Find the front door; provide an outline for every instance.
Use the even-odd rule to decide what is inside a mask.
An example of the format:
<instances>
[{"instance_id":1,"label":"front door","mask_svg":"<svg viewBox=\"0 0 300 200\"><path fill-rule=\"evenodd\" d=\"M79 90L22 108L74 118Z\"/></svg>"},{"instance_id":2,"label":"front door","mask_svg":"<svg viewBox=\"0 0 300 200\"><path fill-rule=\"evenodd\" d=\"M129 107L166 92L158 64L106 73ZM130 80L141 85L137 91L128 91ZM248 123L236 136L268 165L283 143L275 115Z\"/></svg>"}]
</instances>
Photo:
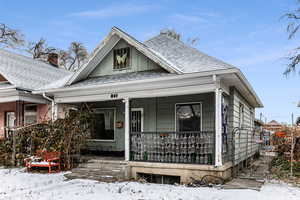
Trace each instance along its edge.
<instances>
[{"instance_id":1,"label":"front door","mask_svg":"<svg viewBox=\"0 0 300 200\"><path fill-rule=\"evenodd\" d=\"M106 109L95 109L94 116L93 130L91 134L92 139L105 140L114 140L115 138L115 109L113 108L108 108Z\"/></svg>"},{"instance_id":2,"label":"front door","mask_svg":"<svg viewBox=\"0 0 300 200\"><path fill-rule=\"evenodd\" d=\"M131 132L143 132L143 108L132 108L131 111Z\"/></svg>"},{"instance_id":3,"label":"front door","mask_svg":"<svg viewBox=\"0 0 300 200\"><path fill-rule=\"evenodd\" d=\"M15 125L15 112L6 112L5 121L5 137L7 137L9 133L9 130L13 128Z\"/></svg>"}]
</instances>

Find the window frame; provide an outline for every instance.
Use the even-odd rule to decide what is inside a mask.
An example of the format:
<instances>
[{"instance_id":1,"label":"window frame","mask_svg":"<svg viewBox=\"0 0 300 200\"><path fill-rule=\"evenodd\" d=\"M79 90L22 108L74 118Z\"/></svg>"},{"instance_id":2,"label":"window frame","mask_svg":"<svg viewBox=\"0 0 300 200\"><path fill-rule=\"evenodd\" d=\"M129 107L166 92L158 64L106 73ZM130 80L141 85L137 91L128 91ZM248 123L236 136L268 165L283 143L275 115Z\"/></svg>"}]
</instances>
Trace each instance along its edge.
<instances>
[{"instance_id":1,"label":"window frame","mask_svg":"<svg viewBox=\"0 0 300 200\"><path fill-rule=\"evenodd\" d=\"M115 142L116 140L116 107L111 107L109 108L96 108L92 109L94 113L98 113L96 112L101 113L98 111L105 110L113 110L114 116L114 128L113 126L114 130L113 128L114 132L114 138L113 140L109 139L88 139L88 141L101 142Z\"/></svg>"},{"instance_id":2,"label":"window frame","mask_svg":"<svg viewBox=\"0 0 300 200\"><path fill-rule=\"evenodd\" d=\"M24 125L29 125L31 124L26 124L26 107L33 106L37 107L36 108L36 113L35 111L36 119L36 124L38 121L38 105L36 104L25 104L24 107ZM31 113L33 113L32 111Z\"/></svg>"},{"instance_id":3,"label":"window frame","mask_svg":"<svg viewBox=\"0 0 300 200\"><path fill-rule=\"evenodd\" d=\"M113 49L113 71L119 71L126 70L131 68L132 58L131 60L132 56L132 54L131 56L132 52L131 47L121 47L123 48L119 48ZM121 50L123 49L128 49L129 54L128 59L128 65L126 67L118 68L117 67L115 64L116 64L115 60L116 58L116 54L115 56L116 51Z\"/></svg>"},{"instance_id":4,"label":"window frame","mask_svg":"<svg viewBox=\"0 0 300 200\"><path fill-rule=\"evenodd\" d=\"M130 115L132 111L141 111L141 132L144 132L144 108L140 107L138 108L131 108L131 110ZM131 130L131 118L130 120L130 132Z\"/></svg>"},{"instance_id":5,"label":"window frame","mask_svg":"<svg viewBox=\"0 0 300 200\"><path fill-rule=\"evenodd\" d=\"M200 110L201 114L200 123L200 132L204 131L203 130L203 108L202 104L204 104L200 101L198 102L189 102L179 103L175 103L175 110L174 108L175 112L175 132L179 132L181 131L177 130L177 105L183 105L196 104L200 104Z\"/></svg>"},{"instance_id":6,"label":"window frame","mask_svg":"<svg viewBox=\"0 0 300 200\"><path fill-rule=\"evenodd\" d=\"M238 111L239 115L239 128L241 128L239 129L244 128L245 122L245 117L244 119L245 115L245 106L241 101L239 104L239 113Z\"/></svg>"}]
</instances>

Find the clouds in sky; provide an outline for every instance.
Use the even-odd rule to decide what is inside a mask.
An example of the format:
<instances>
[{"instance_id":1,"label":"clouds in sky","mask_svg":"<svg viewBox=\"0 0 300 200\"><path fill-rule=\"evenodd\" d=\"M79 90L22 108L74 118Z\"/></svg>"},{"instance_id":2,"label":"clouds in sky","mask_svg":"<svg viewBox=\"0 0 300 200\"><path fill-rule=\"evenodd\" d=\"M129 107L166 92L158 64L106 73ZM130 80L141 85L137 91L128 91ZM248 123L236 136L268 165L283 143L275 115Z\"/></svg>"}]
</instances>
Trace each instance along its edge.
<instances>
[{"instance_id":1,"label":"clouds in sky","mask_svg":"<svg viewBox=\"0 0 300 200\"><path fill-rule=\"evenodd\" d=\"M99 9L91 10L76 12L70 14L67 16L78 17L83 17L98 18L102 18L117 17L135 15L153 10L153 9L157 8L157 6L145 4L145 5L124 4L114 4L107 7Z\"/></svg>"}]
</instances>

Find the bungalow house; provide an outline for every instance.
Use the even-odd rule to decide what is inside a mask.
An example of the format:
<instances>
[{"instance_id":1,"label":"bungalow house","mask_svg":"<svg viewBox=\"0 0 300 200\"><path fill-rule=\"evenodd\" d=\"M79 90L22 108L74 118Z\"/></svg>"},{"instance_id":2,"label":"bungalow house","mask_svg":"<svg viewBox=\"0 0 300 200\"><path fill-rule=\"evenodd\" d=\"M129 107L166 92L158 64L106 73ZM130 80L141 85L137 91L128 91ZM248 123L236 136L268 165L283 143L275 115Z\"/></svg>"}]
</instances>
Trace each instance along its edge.
<instances>
[{"instance_id":1,"label":"bungalow house","mask_svg":"<svg viewBox=\"0 0 300 200\"><path fill-rule=\"evenodd\" d=\"M129 176L135 178L140 174L149 174L180 177L182 183L190 181L192 177L200 177L206 174L212 174L226 178L230 177L233 167L252 157L258 149L254 132L255 108L264 106L241 71L237 68L220 60L205 54L183 43L176 34L169 31L163 31L158 35L142 43L118 28L113 27L111 31L94 51L86 64L66 81L64 87L47 86L33 93L38 94L45 94L53 97L57 107L56 112L63 108L73 108L83 103L87 103L94 112L95 121L88 146L89 152L100 155L108 152L112 155L123 156L122 164L126 163ZM56 113L57 118L61 116Z\"/></svg>"},{"instance_id":2,"label":"bungalow house","mask_svg":"<svg viewBox=\"0 0 300 200\"><path fill-rule=\"evenodd\" d=\"M57 81L69 76L73 73L36 60L4 50L0 49L0 139L4 138L7 136L9 129L18 126L40 122L44 120L48 120L52 117L48 115L52 113L47 111L52 108L49 106L50 100L40 95L32 94L32 90L37 90L45 86L45 85L57 83Z\"/></svg>"}]
</instances>

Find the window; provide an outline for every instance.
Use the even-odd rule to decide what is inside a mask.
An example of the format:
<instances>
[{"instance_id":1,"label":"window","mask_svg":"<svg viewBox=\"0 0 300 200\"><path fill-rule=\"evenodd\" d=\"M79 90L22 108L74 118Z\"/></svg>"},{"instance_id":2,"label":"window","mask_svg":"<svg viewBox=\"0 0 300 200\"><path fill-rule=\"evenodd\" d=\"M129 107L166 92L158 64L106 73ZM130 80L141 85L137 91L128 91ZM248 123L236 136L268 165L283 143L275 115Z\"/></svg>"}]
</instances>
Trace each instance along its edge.
<instances>
[{"instance_id":1,"label":"window","mask_svg":"<svg viewBox=\"0 0 300 200\"><path fill-rule=\"evenodd\" d=\"M239 109L239 128L242 128L244 125L244 105L241 103L240 102Z\"/></svg>"},{"instance_id":2,"label":"window","mask_svg":"<svg viewBox=\"0 0 300 200\"><path fill-rule=\"evenodd\" d=\"M179 131L199 131L203 128L201 126L203 125L201 124L202 118L202 104L200 103L186 103L182 104L176 104L176 130Z\"/></svg>"},{"instance_id":3,"label":"window","mask_svg":"<svg viewBox=\"0 0 300 200\"><path fill-rule=\"evenodd\" d=\"M92 125L91 135L91 139L110 140L114 140L115 124L115 109L95 109L94 114Z\"/></svg>"},{"instance_id":4,"label":"window","mask_svg":"<svg viewBox=\"0 0 300 200\"><path fill-rule=\"evenodd\" d=\"M125 68L129 67L130 63L130 49L129 47L125 47L127 48L116 49L113 51L114 69L117 70L125 69Z\"/></svg>"},{"instance_id":5,"label":"window","mask_svg":"<svg viewBox=\"0 0 300 200\"><path fill-rule=\"evenodd\" d=\"M25 125L37 123L37 105L25 105L24 110L24 123Z\"/></svg>"},{"instance_id":6,"label":"window","mask_svg":"<svg viewBox=\"0 0 300 200\"><path fill-rule=\"evenodd\" d=\"M143 130L143 108L132 108L131 111L131 131L134 132L142 132Z\"/></svg>"},{"instance_id":7,"label":"window","mask_svg":"<svg viewBox=\"0 0 300 200\"><path fill-rule=\"evenodd\" d=\"M254 109L250 108L250 121L251 119L250 123L250 127L253 129L254 129L254 125L255 127L254 122L255 118Z\"/></svg>"}]
</instances>

